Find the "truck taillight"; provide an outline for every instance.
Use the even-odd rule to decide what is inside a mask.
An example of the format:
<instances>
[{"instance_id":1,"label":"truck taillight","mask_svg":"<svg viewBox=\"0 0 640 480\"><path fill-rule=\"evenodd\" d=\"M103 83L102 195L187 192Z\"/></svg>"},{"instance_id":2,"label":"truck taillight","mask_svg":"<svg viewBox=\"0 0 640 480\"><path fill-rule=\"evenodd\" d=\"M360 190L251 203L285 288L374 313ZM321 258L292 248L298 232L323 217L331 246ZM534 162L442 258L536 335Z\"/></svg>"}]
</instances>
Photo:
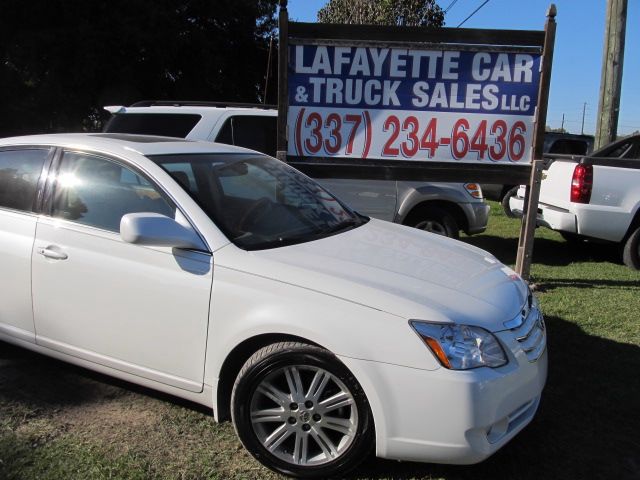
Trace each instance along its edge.
<instances>
[{"instance_id":1,"label":"truck taillight","mask_svg":"<svg viewBox=\"0 0 640 480\"><path fill-rule=\"evenodd\" d=\"M571 187L570 202L588 204L591 196L593 183L593 165L584 165L580 164L575 167L573 174Z\"/></svg>"}]
</instances>

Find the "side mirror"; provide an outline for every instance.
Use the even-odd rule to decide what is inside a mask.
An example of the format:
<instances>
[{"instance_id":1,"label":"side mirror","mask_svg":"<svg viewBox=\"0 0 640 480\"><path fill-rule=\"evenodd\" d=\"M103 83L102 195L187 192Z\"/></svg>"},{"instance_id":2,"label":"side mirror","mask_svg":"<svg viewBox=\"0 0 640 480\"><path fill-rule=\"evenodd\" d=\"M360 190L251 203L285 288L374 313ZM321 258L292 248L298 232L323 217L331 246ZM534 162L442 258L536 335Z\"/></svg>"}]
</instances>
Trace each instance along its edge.
<instances>
[{"instance_id":1,"label":"side mirror","mask_svg":"<svg viewBox=\"0 0 640 480\"><path fill-rule=\"evenodd\" d=\"M144 212L142 213L131 213L123 216L120 223L120 236L126 242L134 244L160 247L189 248L200 250L206 250L206 247L198 235L192 230L183 226L173 219L163 215L155 213Z\"/></svg>"}]
</instances>

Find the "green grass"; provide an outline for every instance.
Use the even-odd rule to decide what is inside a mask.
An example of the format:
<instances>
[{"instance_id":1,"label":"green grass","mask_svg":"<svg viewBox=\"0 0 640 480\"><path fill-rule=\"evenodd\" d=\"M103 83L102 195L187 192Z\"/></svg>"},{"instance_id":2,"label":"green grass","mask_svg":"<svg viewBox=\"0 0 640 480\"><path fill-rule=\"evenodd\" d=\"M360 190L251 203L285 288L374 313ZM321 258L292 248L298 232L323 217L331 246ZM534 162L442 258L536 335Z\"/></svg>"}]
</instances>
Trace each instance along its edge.
<instances>
[{"instance_id":1,"label":"green grass","mask_svg":"<svg viewBox=\"0 0 640 480\"><path fill-rule=\"evenodd\" d=\"M555 231L537 230L532 275L548 322L550 370L541 408L534 421L509 444L488 460L476 466L446 466L397 462L369 459L350 478L478 479L640 479L640 274L621 265L616 247L567 244ZM0 343L0 479L201 479L278 478L253 460L241 447L230 424L215 424L209 412L200 407L79 369ZM497 255L505 263L514 264L520 222L506 218L494 202L487 233L463 239Z\"/></svg>"}]
</instances>

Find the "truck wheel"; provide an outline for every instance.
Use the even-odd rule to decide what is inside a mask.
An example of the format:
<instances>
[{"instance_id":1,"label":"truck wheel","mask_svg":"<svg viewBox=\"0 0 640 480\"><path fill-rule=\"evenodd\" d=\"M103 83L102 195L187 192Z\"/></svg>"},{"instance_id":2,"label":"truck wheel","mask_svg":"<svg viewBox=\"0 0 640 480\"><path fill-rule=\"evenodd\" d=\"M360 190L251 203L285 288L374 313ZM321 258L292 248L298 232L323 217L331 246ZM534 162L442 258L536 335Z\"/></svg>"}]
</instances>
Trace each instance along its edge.
<instances>
[{"instance_id":1,"label":"truck wheel","mask_svg":"<svg viewBox=\"0 0 640 480\"><path fill-rule=\"evenodd\" d=\"M519 186L515 186L506 192L504 196L501 201L501 204L503 208L505 215L510 218L518 218L512 211L510 207L509 202L512 197L516 196Z\"/></svg>"},{"instance_id":2,"label":"truck wheel","mask_svg":"<svg viewBox=\"0 0 640 480\"><path fill-rule=\"evenodd\" d=\"M459 227L454 216L442 208L434 207L428 207L413 211L408 216L404 223L406 225L423 230L456 239L459 237Z\"/></svg>"},{"instance_id":3,"label":"truck wheel","mask_svg":"<svg viewBox=\"0 0 640 480\"><path fill-rule=\"evenodd\" d=\"M631 268L636 270L640 270L640 227L638 227L629 237L624 245L623 250L623 260L624 264Z\"/></svg>"},{"instance_id":4,"label":"truck wheel","mask_svg":"<svg viewBox=\"0 0 640 480\"><path fill-rule=\"evenodd\" d=\"M373 420L367 399L359 383L346 367L330 352L319 347L297 342L282 342L269 345L255 352L246 362L239 373L232 391L231 412L237 434L248 451L260 462L271 469L286 475L308 478L325 478L344 475L368 456L374 445Z\"/></svg>"},{"instance_id":5,"label":"truck wheel","mask_svg":"<svg viewBox=\"0 0 640 480\"><path fill-rule=\"evenodd\" d=\"M584 238L578 234L569 232L562 232L561 230L560 234L567 243L573 244L575 245L580 244L584 242Z\"/></svg>"}]
</instances>

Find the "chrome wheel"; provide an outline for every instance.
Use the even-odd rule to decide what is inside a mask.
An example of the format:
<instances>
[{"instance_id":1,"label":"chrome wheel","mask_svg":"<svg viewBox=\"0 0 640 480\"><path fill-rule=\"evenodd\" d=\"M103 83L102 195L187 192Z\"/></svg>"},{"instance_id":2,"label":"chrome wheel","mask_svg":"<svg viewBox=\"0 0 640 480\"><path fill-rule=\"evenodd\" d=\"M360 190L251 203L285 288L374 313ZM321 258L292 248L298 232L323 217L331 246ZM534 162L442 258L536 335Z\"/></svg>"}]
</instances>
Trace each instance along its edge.
<instances>
[{"instance_id":1,"label":"chrome wheel","mask_svg":"<svg viewBox=\"0 0 640 480\"><path fill-rule=\"evenodd\" d=\"M419 222L415 225L415 228L421 229L429 232L445 236L447 236L447 230L444 224L440 222L433 220L427 220Z\"/></svg>"},{"instance_id":2,"label":"chrome wheel","mask_svg":"<svg viewBox=\"0 0 640 480\"><path fill-rule=\"evenodd\" d=\"M404 220L404 224L429 232L448 237L457 239L460 229L456 220L452 213L447 209L434 206L419 206L414 208Z\"/></svg>"},{"instance_id":3,"label":"chrome wheel","mask_svg":"<svg viewBox=\"0 0 640 480\"><path fill-rule=\"evenodd\" d=\"M305 365L291 365L277 369L262 379L253 392L250 402L250 417L253 430L260 444L274 456L290 464L305 466L321 465L334 461L347 451L355 439L358 428L358 412L353 395L344 383L334 375L320 367Z\"/></svg>"}]
</instances>

